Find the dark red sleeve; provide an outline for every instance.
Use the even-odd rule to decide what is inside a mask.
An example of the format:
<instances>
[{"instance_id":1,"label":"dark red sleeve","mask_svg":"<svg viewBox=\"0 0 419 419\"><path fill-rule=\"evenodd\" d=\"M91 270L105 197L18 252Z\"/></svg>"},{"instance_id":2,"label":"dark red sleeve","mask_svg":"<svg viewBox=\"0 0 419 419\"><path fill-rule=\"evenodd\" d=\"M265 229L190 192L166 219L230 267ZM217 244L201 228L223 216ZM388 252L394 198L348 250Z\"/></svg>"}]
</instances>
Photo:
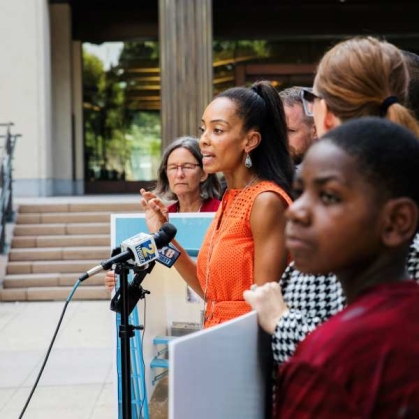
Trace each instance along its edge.
<instances>
[{"instance_id":1,"label":"dark red sleeve","mask_svg":"<svg viewBox=\"0 0 419 419\"><path fill-rule=\"evenodd\" d=\"M350 401L343 388L324 372L314 367L302 362L287 362L280 371L279 377L276 389L275 405L273 409L275 419L310 419L314 418L329 419L361 419L360 415Z\"/></svg>"}]
</instances>

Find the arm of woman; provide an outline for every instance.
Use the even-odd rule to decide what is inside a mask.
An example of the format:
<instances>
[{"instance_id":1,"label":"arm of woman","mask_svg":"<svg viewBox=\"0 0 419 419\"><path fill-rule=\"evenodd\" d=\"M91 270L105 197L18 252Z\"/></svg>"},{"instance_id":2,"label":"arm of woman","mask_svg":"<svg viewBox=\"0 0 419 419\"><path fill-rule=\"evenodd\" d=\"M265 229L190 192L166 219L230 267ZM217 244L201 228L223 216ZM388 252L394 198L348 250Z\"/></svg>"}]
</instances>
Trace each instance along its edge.
<instances>
[{"instance_id":1,"label":"arm of woman","mask_svg":"<svg viewBox=\"0 0 419 419\"><path fill-rule=\"evenodd\" d=\"M174 266L179 273L188 285L202 298L204 298L204 293L200 285L197 274L197 266L195 261L189 256L184 248L175 240L171 241L177 248L181 253Z\"/></svg>"},{"instance_id":2,"label":"arm of woman","mask_svg":"<svg viewBox=\"0 0 419 419\"><path fill-rule=\"evenodd\" d=\"M141 189L142 200L141 201L141 205L145 213L145 217L148 229L152 233L158 231L163 224L169 220L167 208L161 200L154 194ZM176 240L172 240L172 242L178 249L181 253L174 266L185 281L195 292L203 298L204 294L199 282L197 275L197 270L196 263L189 256L186 251Z\"/></svg>"},{"instance_id":3,"label":"arm of woman","mask_svg":"<svg viewBox=\"0 0 419 419\"><path fill-rule=\"evenodd\" d=\"M277 194L273 192L263 192L256 197L251 213L250 222L254 243L255 254L254 257L254 283L258 285L273 281L278 282L287 265L287 252L285 246L285 211L286 207L281 197Z\"/></svg>"}]
</instances>

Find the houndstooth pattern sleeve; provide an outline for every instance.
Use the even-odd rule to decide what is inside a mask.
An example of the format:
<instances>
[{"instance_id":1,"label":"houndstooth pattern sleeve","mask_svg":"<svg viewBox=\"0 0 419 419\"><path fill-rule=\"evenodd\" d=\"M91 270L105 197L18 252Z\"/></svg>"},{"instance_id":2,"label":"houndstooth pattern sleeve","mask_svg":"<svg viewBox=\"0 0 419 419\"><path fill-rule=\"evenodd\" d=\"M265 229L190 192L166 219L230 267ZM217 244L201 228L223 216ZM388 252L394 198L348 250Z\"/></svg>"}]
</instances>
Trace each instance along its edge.
<instances>
[{"instance_id":1,"label":"houndstooth pattern sleeve","mask_svg":"<svg viewBox=\"0 0 419 419\"><path fill-rule=\"evenodd\" d=\"M334 275L317 275L303 274L295 269L292 262L287 268L280 281L284 299L288 306L289 310L279 321L272 339L272 346L274 359L279 364L287 360L294 352L298 343L304 339L306 335L334 314L340 311L344 306L346 301L340 284Z\"/></svg>"},{"instance_id":2,"label":"houndstooth pattern sleeve","mask_svg":"<svg viewBox=\"0 0 419 419\"><path fill-rule=\"evenodd\" d=\"M417 280L415 281L419 281L419 235L418 233L415 237L413 242L410 247L408 256L407 261L407 269L409 274L411 278Z\"/></svg>"}]
</instances>

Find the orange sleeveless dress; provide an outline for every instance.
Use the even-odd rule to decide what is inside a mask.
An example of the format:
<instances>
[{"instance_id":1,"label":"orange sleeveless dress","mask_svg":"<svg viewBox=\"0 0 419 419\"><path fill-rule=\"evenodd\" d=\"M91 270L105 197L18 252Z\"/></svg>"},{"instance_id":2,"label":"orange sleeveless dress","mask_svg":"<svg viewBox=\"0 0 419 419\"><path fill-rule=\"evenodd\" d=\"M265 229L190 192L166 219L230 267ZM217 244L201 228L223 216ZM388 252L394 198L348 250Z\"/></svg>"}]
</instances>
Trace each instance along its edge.
<instances>
[{"instance_id":1,"label":"orange sleeveless dress","mask_svg":"<svg viewBox=\"0 0 419 419\"><path fill-rule=\"evenodd\" d=\"M197 260L197 272L199 281L205 296L206 303L204 328L210 327L239 316L250 311L250 307L243 299L243 291L249 289L254 282L253 276L254 270L254 243L250 223L250 216L255 199L260 193L271 191L280 195L287 206L291 204L292 200L283 189L271 181L264 181L244 189L227 190L224 195L220 206L205 235Z\"/></svg>"}]
</instances>

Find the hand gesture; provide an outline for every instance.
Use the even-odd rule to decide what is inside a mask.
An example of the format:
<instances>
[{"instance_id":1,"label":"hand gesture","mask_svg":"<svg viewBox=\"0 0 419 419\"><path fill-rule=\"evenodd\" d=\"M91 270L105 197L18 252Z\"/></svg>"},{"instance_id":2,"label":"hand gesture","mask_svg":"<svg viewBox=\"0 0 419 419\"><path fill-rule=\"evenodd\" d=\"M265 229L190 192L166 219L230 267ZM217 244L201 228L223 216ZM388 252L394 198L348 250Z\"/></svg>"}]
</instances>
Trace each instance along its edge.
<instances>
[{"instance_id":1,"label":"hand gesture","mask_svg":"<svg viewBox=\"0 0 419 419\"><path fill-rule=\"evenodd\" d=\"M146 191L141 188L140 192L142 196L141 203L143 209L145 214L145 219L150 233L154 233L158 231L163 224L168 221L168 209L160 199L154 193Z\"/></svg>"},{"instance_id":2,"label":"hand gesture","mask_svg":"<svg viewBox=\"0 0 419 419\"><path fill-rule=\"evenodd\" d=\"M281 317L288 309L286 304L283 299L281 288L277 282L268 282L261 286L254 285L251 290L244 291L243 296L245 300L253 309L257 311L259 324L266 332L272 334L275 332L276 326Z\"/></svg>"}]
</instances>

